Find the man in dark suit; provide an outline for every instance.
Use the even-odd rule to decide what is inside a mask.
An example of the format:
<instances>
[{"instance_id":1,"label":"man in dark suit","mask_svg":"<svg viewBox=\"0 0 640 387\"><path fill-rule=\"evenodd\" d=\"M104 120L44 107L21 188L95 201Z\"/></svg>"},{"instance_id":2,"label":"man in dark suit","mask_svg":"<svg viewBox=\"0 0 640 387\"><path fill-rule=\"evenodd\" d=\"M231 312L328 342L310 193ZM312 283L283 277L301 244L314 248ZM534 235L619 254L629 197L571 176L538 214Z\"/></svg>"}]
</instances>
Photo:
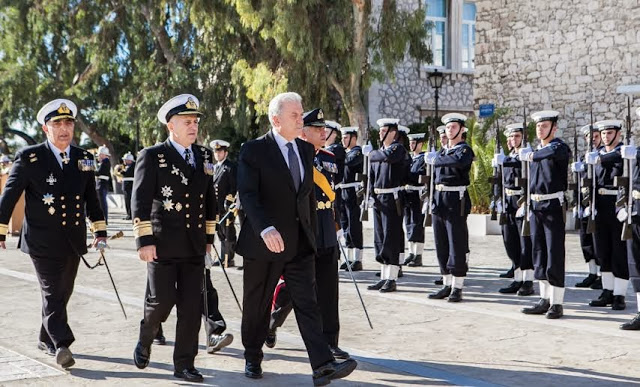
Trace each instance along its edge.
<instances>
[{"instance_id":1,"label":"man in dark suit","mask_svg":"<svg viewBox=\"0 0 640 387\"><path fill-rule=\"evenodd\" d=\"M201 293L203 286L204 255L211 251L215 231L216 201L212 179L213 167L211 150L194 144L198 135L199 103L195 95L183 94L171 99L162 106L158 113L158 120L168 127L169 137L166 142L144 149L140 154L136 168L132 201L133 227L139 258L147 263L148 274L144 318L141 322L139 340L134 353L134 363L139 368L145 368L149 363L151 346L161 323L167 319L172 308L176 304L178 317L173 360L175 377L191 382L202 382L204 377L193 367L198 348L198 335L202 310Z\"/></svg>"},{"instance_id":2,"label":"man in dark suit","mask_svg":"<svg viewBox=\"0 0 640 387\"><path fill-rule=\"evenodd\" d=\"M98 147L97 156L99 163L96 173L96 189L98 193L98 197L106 220L108 224L108 204L107 197L109 189L111 176L110 172L111 168L110 159L110 153L108 148L105 145Z\"/></svg>"},{"instance_id":3,"label":"man in dark suit","mask_svg":"<svg viewBox=\"0 0 640 387\"><path fill-rule=\"evenodd\" d=\"M235 203L237 190L236 176L237 170L235 163L228 159L229 142L222 140L213 140L210 144L214 152L214 158L216 161L213 178L215 191L218 202L218 209L220 218L224 217L231 205ZM221 243L221 258L228 267L235 266L234 258L236 245L235 217L231 214L223 224L218 224L218 233ZM214 266L218 266L219 262L215 261Z\"/></svg>"},{"instance_id":4,"label":"man in dark suit","mask_svg":"<svg viewBox=\"0 0 640 387\"><path fill-rule=\"evenodd\" d=\"M272 99L269 105L269 119L273 128L266 135L245 143L241 149L238 165L238 190L246 218L240 232L237 251L244 257L244 310L241 329L246 361L245 376L252 378L262 378L261 362L263 357L262 347L267 336L273 292L279 279L282 275L290 291L299 328L308 353L313 372L314 385L328 384L331 380L348 376L358 365L352 358L341 363L336 362L323 335L321 318L315 291L314 258L316 247L315 239L316 223L316 204L313 179L313 160L315 152L313 145L299 139L303 125L301 97L295 93L283 93Z\"/></svg>"},{"instance_id":5,"label":"man in dark suit","mask_svg":"<svg viewBox=\"0 0 640 387\"><path fill-rule=\"evenodd\" d=\"M71 296L81 255L87 253L86 238L85 207L95 235L93 246L100 241L106 241L106 224L96 193L94 180L95 160L89 152L71 145L77 108L73 102L65 99L57 99L48 103L38 112L37 119L47 137L46 142L24 148L17 153L13 167L0 200L0 247L4 249L9 220L17 201L25 192L25 217L19 243L21 251L30 255L41 287L42 299L42 324L40 328L38 348L50 355L55 355L57 364L64 368L72 367L75 362L68 347L76 340L67 322L66 307Z\"/></svg>"}]
</instances>

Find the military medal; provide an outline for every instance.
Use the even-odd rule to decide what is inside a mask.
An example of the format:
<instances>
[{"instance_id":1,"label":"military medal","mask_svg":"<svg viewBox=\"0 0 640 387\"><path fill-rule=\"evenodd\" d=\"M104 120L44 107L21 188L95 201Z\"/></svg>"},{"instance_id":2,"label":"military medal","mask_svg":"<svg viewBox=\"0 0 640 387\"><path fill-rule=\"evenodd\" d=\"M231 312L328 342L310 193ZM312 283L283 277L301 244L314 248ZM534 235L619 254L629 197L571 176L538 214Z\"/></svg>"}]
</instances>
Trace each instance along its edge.
<instances>
[{"instance_id":1,"label":"military medal","mask_svg":"<svg viewBox=\"0 0 640 387\"><path fill-rule=\"evenodd\" d=\"M50 215L54 215L55 211L55 208L53 207L49 207L48 211Z\"/></svg>"},{"instance_id":2,"label":"military medal","mask_svg":"<svg viewBox=\"0 0 640 387\"><path fill-rule=\"evenodd\" d=\"M214 173L215 167L213 163L205 162L203 164L205 174L212 176Z\"/></svg>"},{"instance_id":3,"label":"military medal","mask_svg":"<svg viewBox=\"0 0 640 387\"><path fill-rule=\"evenodd\" d=\"M167 186L163 186L161 190L162 194L162 196L167 197L173 196L172 195L172 191L171 187Z\"/></svg>"},{"instance_id":4,"label":"military medal","mask_svg":"<svg viewBox=\"0 0 640 387\"><path fill-rule=\"evenodd\" d=\"M180 210L181 212L182 207L183 207L181 203L180 204L179 202L175 204L175 210L179 212Z\"/></svg>"},{"instance_id":5,"label":"military medal","mask_svg":"<svg viewBox=\"0 0 640 387\"><path fill-rule=\"evenodd\" d=\"M166 211L169 211L174 208L174 205L171 199L165 199L163 202L163 206Z\"/></svg>"},{"instance_id":6,"label":"military medal","mask_svg":"<svg viewBox=\"0 0 640 387\"><path fill-rule=\"evenodd\" d=\"M187 185L188 185L188 178L186 178L184 174L181 172L180 171L181 182L182 184Z\"/></svg>"},{"instance_id":7,"label":"military medal","mask_svg":"<svg viewBox=\"0 0 640 387\"><path fill-rule=\"evenodd\" d=\"M57 178L56 180L52 173L50 173L49 177L45 180L49 185L53 186L56 181L57 183Z\"/></svg>"},{"instance_id":8,"label":"military medal","mask_svg":"<svg viewBox=\"0 0 640 387\"><path fill-rule=\"evenodd\" d=\"M175 165L172 165L172 171L171 173L175 175L181 174L180 173L179 167L178 169Z\"/></svg>"},{"instance_id":9,"label":"military medal","mask_svg":"<svg viewBox=\"0 0 640 387\"><path fill-rule=\"evenodd\" d=\"M54 200L55 200L52 194L46 193L48 194L43 195L43 197L42 199L45 205L49 205L49 206L53 204Z\"/></svg>"}]
</instances>

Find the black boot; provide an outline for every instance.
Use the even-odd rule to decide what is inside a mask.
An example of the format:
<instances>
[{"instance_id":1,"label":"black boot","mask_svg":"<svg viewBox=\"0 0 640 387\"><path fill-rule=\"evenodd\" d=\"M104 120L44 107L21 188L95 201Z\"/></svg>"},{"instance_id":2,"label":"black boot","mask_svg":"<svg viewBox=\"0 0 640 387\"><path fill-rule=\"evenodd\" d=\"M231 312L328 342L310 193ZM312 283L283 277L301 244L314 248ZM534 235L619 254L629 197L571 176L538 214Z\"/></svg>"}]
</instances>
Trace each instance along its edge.
<instances>
[{"instance_id":1,"label":"black boot","mask_svg":"<svg viewBox=\"0 0 640 387\"><path fill-rule=\"evenodd\" d=\"M437 285L443 285L443 277L438 278L440 279L434 280L434 284Z\"/></svg>"},{"instance_id":2,"label":"black boot","mask_svg":"<svg viewBox=\"0 0 640 387\"><path fill-rule=\"evenodd\" d=\"M597 276L597 278L594 283L589 287L592 289L597 290L602 289L602 281L601 276Z\"/></svg>"},{"instance_id":3,"label":"black boot","mask_svg":"<svg viewBox=\"0 0 640 387\"><path fill-rule=\"evenodd\" d=\"M596 274L590 274L580 282L576 283L574 287L581 288L588 288L592 286L596 281L598 277L597 276Z\"/></svg>"},{"instance_id":4,"label":"black boot","mask_svg":"<svg viewBox=\"0 0 640 387\"><path fill-rule=\"evenodd\" d=\"M392 292L396 291L396 281L394 280L386 280L384 284L380 289L379 291L384 293L387 292Z\"/></svg>"},{"instance_id":5,"label":"black boot","mask_svg":"<svg viewBox=\"0 0 640 387\"><path fill-rule=\"evenodd\" d=\"M345 261L345 262L341 264L340 269L343 270L348 270L347 266L347 262L349 262L348 263L352 268L353 270L353 263L352 261Z\"/></svg>"},{"instance_id":6,"label":"black boot","mask_svg":"<svg viewBox=\"0 0 640 387\"><path fill-rule=\"evenodd\" d=\"M532 295L534 294L534 290L533 281L524 281L517 294L519 296L527 296Z\"/></svg>"},{"instance_id":7,"label":"black boot","mask_svg":"<svg viewBox=\"0 0 640 387\"><path fill-rule=\"evenodd\" d=\"M361 271L363 270L363 266L361 261L353 261L351 267L351 271Z\"/></svg>"},{"instance_id":8,"label":"black boot","mask_svg":"<svg viewBox=\"0 0 640 387\"><path fill-rule=\"evenodd\" d=\"M412 267L419 267L423 266L422 259L422 255L416 255L414 261L408 264L407 265L407 266Z\"/></svg>"},{"instance_id":9,"label":"black boot","mask_svg":"<svg viewBox=\"0 0 640 387\"><path fill-rule=\"evenodd\" d=\"M546 318L549 319L557 319L563 316L563 306L559 304L554 304L556 305L551 305L546 314Z\"/></svg>"},{"instance_id":10,"label":"black boot","mask_svg":"<svg viewBox=\"0 0 640 387\"><path fill-rule=\"evenodd\" d=\"M613 290L604 289L598 299L589 302L589 306L596 307L605 307L612 304L614 300L613 294Z\"/></svg>"},{"instance_id":11,"label":"black boot","mask_svg":"<svg viewBox=\"0 0 640 387\"><path fill-rule=\"evenodd\" d=\"M522 287L523 283L522 281L513 281L509 286L502 288L499 289L499 293L506 294L514 294L518 292L521 287Z\"/></svg>"},{"instance_id":12,"label":"black boot","mask_svg":"<svg viewBox=\"0 0 640 387\"><path fill-rule=\"evenodd\" d=\"M640 312L636 314L636 315L633 319L625 323L621 324L619 328L623 330L640 330Z\"/></svg>"},{"instance_id":13,"label":"black boot","mask_svg":"<svg viewBox=\"0 0 640 387\"><path fill-rule=\"evenodd\" d=\"M612 310L622 310L626 309L625 296L618 295L614 295L613 298L612 306Z\"/></svg>"},{"instance_id":14,"label":"black boot","mask_svg":"<svg viewBox=\"0 0 640 387\"><path fill-rule=\"evenodd\" d=\"M381 280L375 284L370 285L366 288L369 290L379 290L383 287L386 282L386 280Z\"/></svg>"},{"instance_id":15,"label":"black boot","mask_svg":"<svg viewBox=\"0 0 640 387\"><path fill-rule=\"evenodd\" d=\"M448 302L460 302L462 299L462 289L454 288L453 288L448 298Z\"/></svg>"},{"instance_id":16,"label":"black boot","mask_svg":"<svg viewBox=\"0 0 640 387\"><path fill-rule=\"evenodd\" d=\"M537 304L532 307L524 308L521 311L522 313L527 314L546 314L550 307L550 303L548 299L545 299L541 298L538 302Z\"/></svg>"},{"instance_id":17,"label":"black boot","mask_svg":"<svg viewBox=\"0 0 640 387\"><path fill-rule=\"evenodd\" d=\"M400 278L404 276L402 269L402 267L400 267L399 270L398 274L398 278Z\"/></svg>"},{"instance_id":18,"label":"black boot","mask_svg":"<svg viewBox=\"0 0 640 387\"><path fill-rule=\"evenodd\" d=\"M429 295L428 298L433 299L444 299L450 296L452 290L451 286L445 286L438 291Z\"/></svg>"},{"instance_id":19,"label":"black boot","mask_svg":"<svg viewBox=\"0 0 640 387\"><path fill-rule=\"evenodd\" d=\"M514 271L515 269L513 267L510 269L505 273L499 275L500 278L514 278Z\"/></svg>"},{"instance_id":20,"label":"black boot","mask_svg":"<svg viewBox=\"0 0 640 387\"><path fill-rule=\"evenodd\" d=\"M417 256L412 253L410 253L404 260L402 264L403 265L408 265L414 261L416 257Z\"/></svg>"}]
</instances>

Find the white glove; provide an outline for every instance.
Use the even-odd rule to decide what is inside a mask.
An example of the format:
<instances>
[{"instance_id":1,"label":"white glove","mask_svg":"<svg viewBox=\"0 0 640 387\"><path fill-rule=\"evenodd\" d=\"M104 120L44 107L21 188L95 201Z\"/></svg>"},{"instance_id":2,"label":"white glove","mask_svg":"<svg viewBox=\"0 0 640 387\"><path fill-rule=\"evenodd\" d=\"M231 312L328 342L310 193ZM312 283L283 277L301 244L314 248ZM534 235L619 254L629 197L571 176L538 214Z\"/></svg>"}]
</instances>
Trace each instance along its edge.
<instances>
[{"instance_id":1,"label":"white glove","mask_svg":"<svg viewBox=\"0 0 640 387\"><path fill-rule=\"evenodd\" d=\"M533 151L531 147L526 147L519 150L519 156L522 161L532 161L533 155Z\"/></svg>"},{"instance_id":2,"label":"white glove","mask_svg":"<svg viewBox=\"0 0 640 387\"><path fill-rule=\"evenodd\" d=\"M623 208L619 210L616 216L617 218L620 222L624 222L627 220L628 214L626 208L623 207Z\"/></svg>"},{"instance_id":3,"label":"white glove","mask_svg":"<svg viewBox=\"0 0 640 387\"><path fill-rule=\"evenodd\" d=\"M344 236L344 232L340 227L336 232L337 238L339 242Z\"/></svg>"},{"instance_id":4,"label":"white glove","mask_svg":"<svg viewBox=\"0 0 640 387\"><path fill-rule=\"evenodd\" d=\"M571 172L575 173L584 172L585 168L584 163L579 161L577 162L573 162L571 165Z\"/></svg>"},{"instance_id":5,"label":"white glove","mask_svg":"<svg viewBox=\"0 0 640 387\"><path fill-rule=\"evenodd\" d=\"M590 152L586 153L585 157L585 161L587 164L591 164L594 165L598 163L599 163L599 152L595 151L594 152Z\"/></svg>"},{"instance_id":6,"label":"white glove","mask_svg":"<svg viewBox=\"0 0 640 387\"><path fill-rule=\"evenodd\" d=\"M503 165L505 157L501 150L501 152L499 153L494 155L494 156L492 160L492 167L497 167L501 165Z\"/></svg>"},{"instance_id":7,"label":"white glove","mask_svg":"<svg viewBox=\"0 0 640 387\"><path fill-rule=\"evenodd\" d=\"M205 268L209 270L213 267L214 262L212 258L210 253L206 253L205 256Z\"/></svg>"},{"instance_id":8,"label":"white glove","mask_svg":"<svg viewBox=\"0 0 640 387\"><path fill-rule=\"evenodd\" d=\"M621 147L621 152L622 158L629 159L631 160L636 159L637 155L637 149L635 146L631 145L625 145Z\"/></svg>"},{"instance_id":9,"label":"white glove","mask_svg":"<svg viewBox=\"0 0 640 387\"><path fill-rule=\"evenodd\" d=\"M525 215L525 210L524 205L521 205L516 212L516 218L523 218Z\"/></svg>"},{"instance_id":10,"label":"white glove","mask_svg":"<svg viewBox=\"0 0 640 387\"><path fill-rule=\"evenodd\" d=\"M433 151L427 153L424 158L425 159L425 163L432 165L434 164L438 153Z\"/></svg>"},{"instance_id":11,"label":"white glove","mask_svg":"<svg viewBox=\"0 0 640 387\"><path fill-rule=\"evenodd\" d=\"M590 206L585 207L582 213L583 219L589 218L591 214L591 206L589 205Z\"/></svg>"},{"instance_id":12,"label":"white glove","mask_svg":"<svg viewBox=\"0 0 640 387\"><path fill-rule=\"evenodd\" d=\"M367 144L363 146L362 151L362 153L366 156L370 154L373 149L373 147L369 141Z\"/></svg>"}]
</instances>

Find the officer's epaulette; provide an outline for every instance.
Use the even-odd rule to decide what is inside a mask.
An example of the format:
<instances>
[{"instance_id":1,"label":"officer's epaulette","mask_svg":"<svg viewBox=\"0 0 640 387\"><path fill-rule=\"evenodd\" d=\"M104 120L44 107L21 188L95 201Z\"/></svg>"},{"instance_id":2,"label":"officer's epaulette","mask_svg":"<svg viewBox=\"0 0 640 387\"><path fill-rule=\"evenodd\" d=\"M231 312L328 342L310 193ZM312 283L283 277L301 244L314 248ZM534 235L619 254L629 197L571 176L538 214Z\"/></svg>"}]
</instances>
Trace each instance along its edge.
<instances>
[{"instance_id":1,"label":"officer's epaulette","mask_svg":"<svg viewBox=\"0 0 640 387\"><path fill-rule=\"evenodd\" d=\"M320 148L319 151L330 155L335 157L335 154L330 151L327 150L323 148Z\"/></svg>"}]
</instances>

